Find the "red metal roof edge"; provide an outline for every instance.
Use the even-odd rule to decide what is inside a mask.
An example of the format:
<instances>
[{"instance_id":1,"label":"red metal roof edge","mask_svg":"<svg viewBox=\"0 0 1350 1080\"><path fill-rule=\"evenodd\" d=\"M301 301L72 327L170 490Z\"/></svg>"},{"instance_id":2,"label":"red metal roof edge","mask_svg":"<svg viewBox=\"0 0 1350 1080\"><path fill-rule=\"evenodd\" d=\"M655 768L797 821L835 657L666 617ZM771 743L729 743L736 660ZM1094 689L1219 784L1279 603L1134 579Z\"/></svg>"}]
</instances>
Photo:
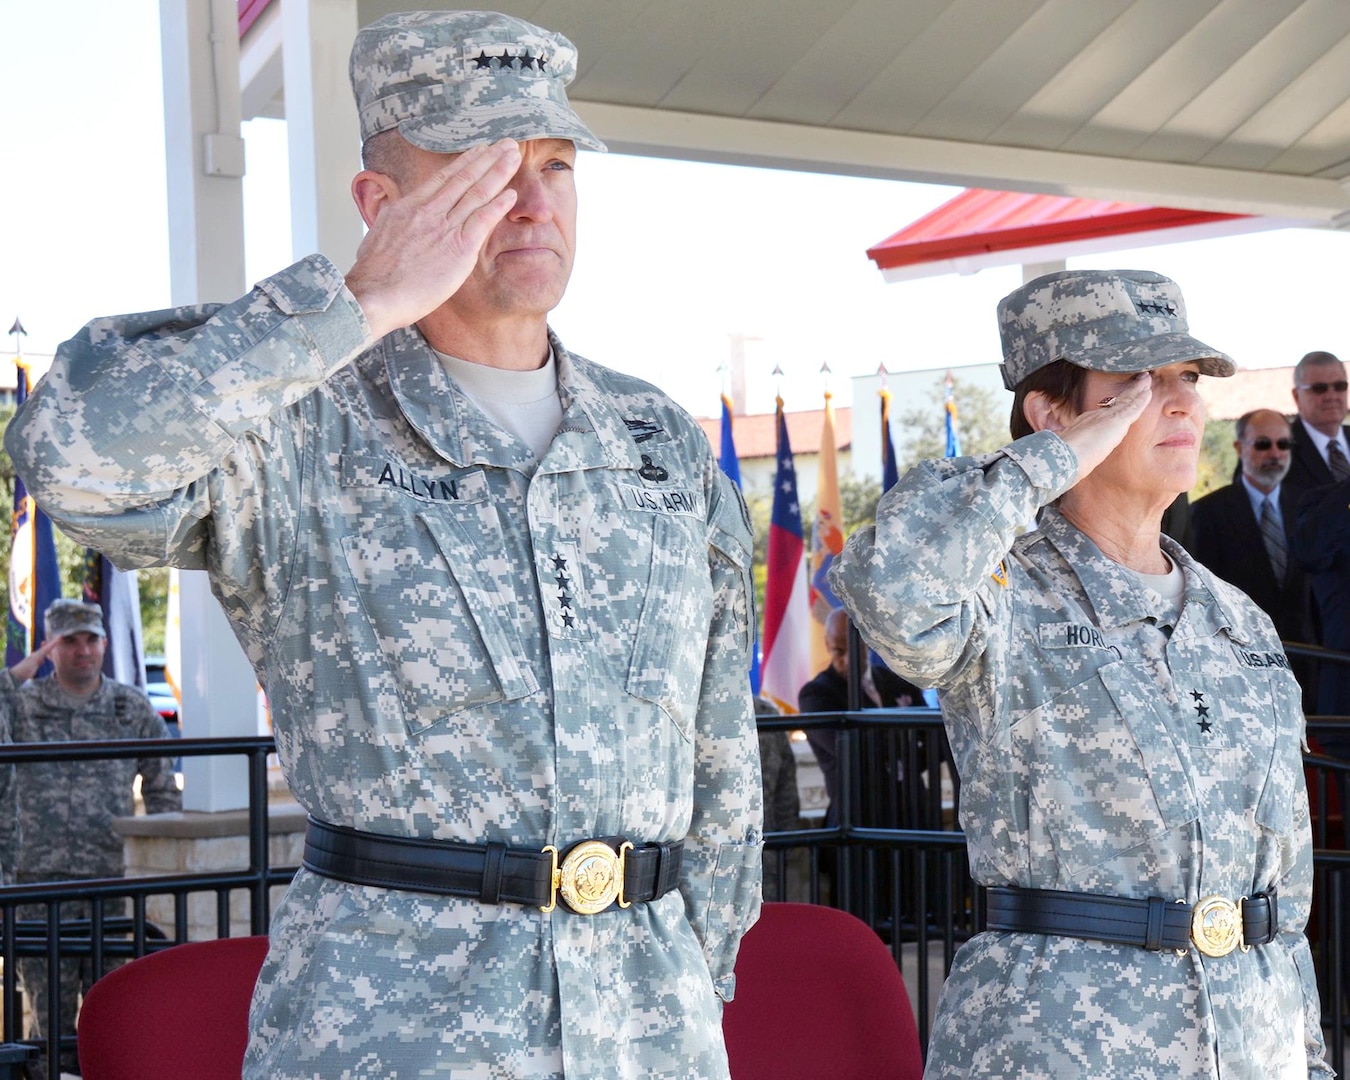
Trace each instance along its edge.
<instances>
[{"instance_id":1,"label":"red metal roof edge","mask_svg":"<svg viewBox=\"0 0 1350 1080\"><path fill-rule=\"evenodd\" d=\"M241 39L261 14L271 2L271 0L238 0L238 32Z\"/></svg>"},{"instance_id":2,"label":"red metal roof edge","mask_svg":"<svg viewBox=\"0 0 1350 1080\"><path fill-rule=\"evenodd\" d=\"M969 189L867 251L868 255L881 270L1035 246L1197 225L1249 216L1044 195Z\"/></svg>"}]
</instances>

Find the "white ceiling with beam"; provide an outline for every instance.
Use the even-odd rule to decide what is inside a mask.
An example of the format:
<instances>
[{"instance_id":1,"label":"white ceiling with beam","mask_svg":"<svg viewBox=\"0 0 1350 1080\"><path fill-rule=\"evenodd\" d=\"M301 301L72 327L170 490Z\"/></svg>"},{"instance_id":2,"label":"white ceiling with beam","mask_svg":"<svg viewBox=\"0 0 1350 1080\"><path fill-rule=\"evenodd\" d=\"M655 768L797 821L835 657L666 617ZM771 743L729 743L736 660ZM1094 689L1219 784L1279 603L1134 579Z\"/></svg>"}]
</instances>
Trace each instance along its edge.
<instances>
[{"instance_id":1,"label":"white ceiling with beam","mask_svg":"<svg viewBox=\"0 0 1350 1080\"><path fill-rule=\"evenodd\" d=\"M1270 216L1345 227L1350 217L1350 0L495 0L498 8L567 34L580 48L581 67L571 92L579 111L614 151L1061 194ZM280 40L264 16L243 41L245 112L280 115L279 65L268 63ZM355 0L360 24L418 4L413 0Z\"/></svg>"}]
</instances>

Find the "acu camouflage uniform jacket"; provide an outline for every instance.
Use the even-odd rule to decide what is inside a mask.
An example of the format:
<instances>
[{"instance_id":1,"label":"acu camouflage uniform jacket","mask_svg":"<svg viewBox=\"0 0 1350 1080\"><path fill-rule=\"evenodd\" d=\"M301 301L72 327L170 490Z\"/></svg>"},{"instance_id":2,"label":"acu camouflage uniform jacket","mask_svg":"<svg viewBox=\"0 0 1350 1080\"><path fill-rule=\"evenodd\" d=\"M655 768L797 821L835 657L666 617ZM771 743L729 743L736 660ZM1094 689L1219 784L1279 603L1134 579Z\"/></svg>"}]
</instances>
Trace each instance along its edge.
<instances>
[{"instance_id":1,"label":"acu camouflage uniform jacket","mask_svg":"<svg viewBox=\"0 0 1350 1080\"><path fill-rule=\"evenodd\" d=\"M138 772L142 779L142 795L147 813L167 813L182 808L171 761L158 755L143 758L79 762L26 763L16 767L17 879L26 882L121 876L125 869L122 838L113 831L112 819L134 814L133 782ZM17 688L8 670L0 673L0 712L7 716L0 726L11 726L13 742L32 742L166 738L167 732L163 721L141 691L106 678L91 698L76 705L52 677L30 680Z\"/></svg>"},{"instance_id":2,"label":"acu camouflage uniform jacket","mask_svg":"<svg viewBox=\"0 0 1350 1080\"><path fill-rule=\"evenodd\" d=\"M271 950L255 994L247 1076L284 1077L725 1077L719 996L730 997L737 941L757 915L761 817L756 738L746 675L751 619L749 519L696 424L653 387L570 355L554 339L564 419L543 460L486 419L454 385L415 329L376 341L333 264L313 255L231 304L95 321L66 346L6 438L30 490L67 532L129 564L204 568L269 697L282 766L298 802L322 820L376 833L563 850L581 838L623 836L637 843L686 839L680 888L657 901L586 916L355 886L301 872L273 919Z\"/></svg>"},{"instance_id":3,"label":"acu camouflage uniform jacket","mask_svg":"<svg viewBox=\"0 0 1350 1080\"><path fill-rule=\"evenodd\" d=\"M1318 998L1305 928L1312 888L1311 839L1301 757L1303 726L1299 692L1268 616L1163 536L1166 554L1185 571L1185 604L1174 628L1158 624L1158 598L1047 505L1075 483L1077 458L1057 435L1039 432L986 457L927 462L913 469L880 503L876 526L852 537L830 580L868 641L894 670L922 685L936 685L962 783L961 812L974 877L979 883L1194 902L1212 893L1233 899L1278 887L1279 937L1271 944L1217 958L1032 934L981 933L961 949L942 993L925 1077L1123 1077L1177 1080L1282 1080L1331 1075L1323 1060ZM1016 539L1017 529L1042 507L1039 529Z\"/></svg>"}]
</instances>

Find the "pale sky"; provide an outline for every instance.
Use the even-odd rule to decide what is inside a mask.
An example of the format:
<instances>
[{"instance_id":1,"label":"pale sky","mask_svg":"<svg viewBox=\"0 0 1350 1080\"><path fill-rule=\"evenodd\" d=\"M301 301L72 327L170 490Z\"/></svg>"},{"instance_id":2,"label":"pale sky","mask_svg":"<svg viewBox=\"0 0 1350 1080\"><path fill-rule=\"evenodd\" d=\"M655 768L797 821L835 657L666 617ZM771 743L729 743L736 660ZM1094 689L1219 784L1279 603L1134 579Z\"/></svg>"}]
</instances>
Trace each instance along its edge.
<instances>
[{"instance_id":1,"label":"pale sky","mask_svg":"<svg viewBox=\"0 0 1350 1080\"><path fill-rule=\"evenodd\" d=\"M578 165L579 251L571 289L551 322L573 351L656 382L697 415L714 414L733 334L747 335L750 411L772 409L775 363L787 373L781 387L789 410L820 407L823 361L833 369L837 404L850 402L848 376L873 373L882 361L892 371L998 361L994 303L1021 281L1018 267L887 285L864 250L957 193L951 188L586 153ZM0 0L0 130L5 138L0 194L6 220L0 247L0 332L20 316L28 331L24 351L47 354L94 315L161 308L170 302L157 0L67 0L59 5ZM1350 235L1312 230L1287 230L1073 259L1073 266L1130 267L1161 271L1181 283L1195 335L1252 367L1287 365L1312 348L1350 356L1350 307L1343 296ZM291 262L284 183L284 126L277 121L248 124L249 173L245 186L249 281Z\"/></svg>"}]
</instances>

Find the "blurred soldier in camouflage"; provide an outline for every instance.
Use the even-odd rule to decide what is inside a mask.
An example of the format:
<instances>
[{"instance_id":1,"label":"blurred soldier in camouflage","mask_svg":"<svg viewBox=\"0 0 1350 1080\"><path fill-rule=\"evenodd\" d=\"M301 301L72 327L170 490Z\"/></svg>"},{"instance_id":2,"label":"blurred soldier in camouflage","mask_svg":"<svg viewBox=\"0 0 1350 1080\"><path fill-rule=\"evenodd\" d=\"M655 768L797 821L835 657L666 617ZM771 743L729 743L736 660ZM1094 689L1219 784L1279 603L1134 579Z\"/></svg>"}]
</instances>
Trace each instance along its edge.
<instances>
[{"instance_id":1,"label":"blurred soldier in camouflage","mask_svg":"<svg viewBox=\"0 0 1350 1080\"><path fill-rule=\"evenodd\" d=\"M571 354L546 326L573 265L576 148L601 146L566 102L577 54L566 38L501 14L434 12L388 16L360 31L350 59L367 164L351 188L369 230L347 275L317 254L269 278L235 303L95 321L66 346L5 440L31 490L65 530L129 565L204 567L270 699L281 761L293 793L311 815L304 866L277 911L253 1006L247 1077L727 1077L719 1004L732 993L736 945L757 914L762 843L757 741L746 674L751 640L750 531L744 507L693 420L654 387Z\"/></svg>"},{"instance_id":2,"label":"blurred soldier in camouflage","mask_svg":"<svg viewBox=\"0 0 1350 1080\"><path fill-rule=\"evenodd\" d=\"M16 767L18 845L16 881L26 883L123 876L123 842L110 825L114 818L134 814L133 781L139 772L146 812L161 813L180 810L180 797L170 759L153 757L81 762L26 763ZM14 742L134 739L162 739L168 735L163 721L142 692L105 678L101 673L106 642L101 608L73 599L58 599L45 611L46 640L37 650L0 675L0 727L10 726ZM74 1035L78 998L93 983L90 958L60 960L61 1033ZM44 1038L47 1018L47 960L20 960L19 969L33 1021L28 1037ZM85 901L62 904L62 919L89 919L91 905ZM60 1055L62 1072L79 1073L74 1046ZM19 918L46 919L46 906L20 907ZM104 904L105 915L123 915L125 907L120 902ZM48 658L53 662L53 675L33 678Z\"/></svg>"},{"instance_id":3,"label":"blurred soldier in camouflage","mask_svg":"<svg viewBox=\"0 0 1350 1080\"><path fill-rule=\"evenodd\" d=\"M899 674L937 688L961 780L961 815L975 880L988 887L987 929L960 949L939 1001L925 1078L1130 1077L1140 1080L1264 1080L1328 1076L1306 923L1312 886L1311 838L1302 764L1300 694L1269 616L1160 532L1161 513L1194 482L1205 413L1195 386L1201 375L1232 375L1232 360L1189 336L1182 296L1173 281L1147 272L1068 271L1037 278L999 303L1006 385L1015 391L1011 445L988 456L921 463L882 498L875 527L856 533L832 572L832 584L869 642ZM1038 529L1019 537L1020 526L1039 512Z\"/></svg>"}]
</instances>

